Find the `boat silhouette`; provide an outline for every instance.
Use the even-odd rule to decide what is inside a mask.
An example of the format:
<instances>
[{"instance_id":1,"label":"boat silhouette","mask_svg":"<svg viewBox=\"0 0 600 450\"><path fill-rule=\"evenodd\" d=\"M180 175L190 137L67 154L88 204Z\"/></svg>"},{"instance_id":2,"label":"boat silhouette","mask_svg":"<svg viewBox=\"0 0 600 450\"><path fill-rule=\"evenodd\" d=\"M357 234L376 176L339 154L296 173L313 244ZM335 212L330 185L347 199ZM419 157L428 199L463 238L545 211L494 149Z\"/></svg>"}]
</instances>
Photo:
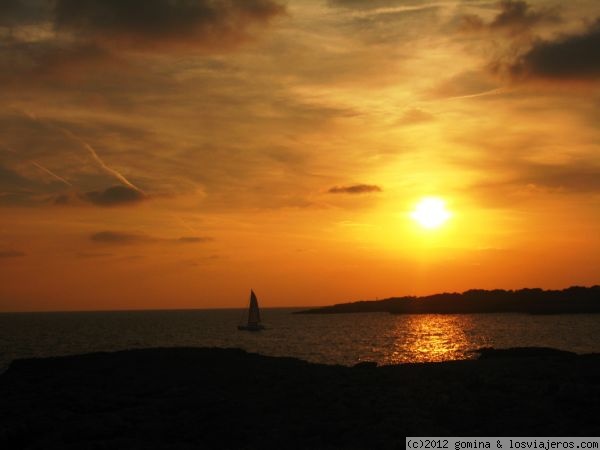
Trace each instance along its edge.
<instances>
[{"instance_id":1,"label":"boat silhouette","mask_svg":"<svg viewBox=\"0 0 600 450\"><path fill-rule=\"evenodd\" d=\"M251 331L258 331L266 329L261 323L260 315L260 311L257 298L253 290L251 288L249 307L248 311L247 322L242 324L238 325L238 330Z\"/></svg>"}]
</instances>

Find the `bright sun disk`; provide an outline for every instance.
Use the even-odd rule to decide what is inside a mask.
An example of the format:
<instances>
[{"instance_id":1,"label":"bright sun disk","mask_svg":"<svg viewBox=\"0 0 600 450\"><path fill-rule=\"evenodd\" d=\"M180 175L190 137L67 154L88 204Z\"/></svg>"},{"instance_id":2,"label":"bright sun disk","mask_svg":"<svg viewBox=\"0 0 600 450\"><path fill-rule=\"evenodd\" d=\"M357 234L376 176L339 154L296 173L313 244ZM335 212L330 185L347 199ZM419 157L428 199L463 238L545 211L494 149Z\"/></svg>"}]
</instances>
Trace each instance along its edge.
<instances>
[{"instance_id":1,"label":"bright sun disk","mask_svg":"<svg viewBox=\"0 0 600 450\"><path fill-rule=\"evenodd\" d=\"M445 203L442 199L434 197L426 197L419 201L414 210L410 215L418 224L427 229L433 229L438 228L446 222L451 217L451 213L447 210L446 211Z\"/></svg>"}]
</instances>

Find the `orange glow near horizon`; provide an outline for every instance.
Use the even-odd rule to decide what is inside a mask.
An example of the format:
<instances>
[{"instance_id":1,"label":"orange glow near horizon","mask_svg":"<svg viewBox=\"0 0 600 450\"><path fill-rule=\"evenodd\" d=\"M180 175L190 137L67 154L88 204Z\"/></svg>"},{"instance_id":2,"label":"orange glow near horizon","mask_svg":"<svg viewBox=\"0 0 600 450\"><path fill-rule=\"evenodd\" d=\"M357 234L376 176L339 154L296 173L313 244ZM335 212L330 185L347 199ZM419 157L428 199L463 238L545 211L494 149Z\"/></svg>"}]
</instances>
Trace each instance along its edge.
<instances>
[{"instance_id":1,"label":"orange glow near horizon","mask_svg":"<svg viewBox=\"0 0 600 450\"><path fill-rule=\"evenodd\" d=\"M598 1L584 0L555 9L554 0L539 0L508 10L512 2L417 2L408 9L402 1L299 0L211 3L211 16L188 16L182 2L156 2L164 11L155 25L146 27L112 2L103 3L108 20L98 24L87 8L75 8L60 25L49 7L37 2L0 19L0 245L0 311L245 307L249 288L255 288L262 306L315 306L349 301L472 289L540 287L545 289L600 284L600 127L600 83L597 76L597 46L585 47L598 33L589 18L600 17ZM571 67L562 50L581 46L571 54L587 56ZM78 32L81 23L90 24L90 32Z\"/></svg>"}]
</instances>

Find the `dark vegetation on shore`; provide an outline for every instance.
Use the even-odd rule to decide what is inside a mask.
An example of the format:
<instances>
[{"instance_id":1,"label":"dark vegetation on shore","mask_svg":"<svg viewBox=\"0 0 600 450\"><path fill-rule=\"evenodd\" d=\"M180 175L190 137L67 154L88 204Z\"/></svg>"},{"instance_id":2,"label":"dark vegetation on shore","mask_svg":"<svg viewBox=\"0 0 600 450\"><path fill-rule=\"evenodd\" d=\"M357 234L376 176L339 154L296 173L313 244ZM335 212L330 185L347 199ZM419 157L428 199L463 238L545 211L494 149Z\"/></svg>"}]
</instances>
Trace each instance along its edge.
<instances>
[{"instance_id":1,"label":"dark vegetation on shore","mask_svg":"<svg viewBox=\"0 0 600 450\"><path fill-rule=\"evenodd\" d=\"M380 300L345 303L322 307L296 312L296 314L326 314L376 312L388 312L394 314L453 314L476 313L517 313L540 314L595 313L600 313L600 286L584 287L574 286L563 290L522 289L518 290L470 290L463 293L444 293L421 297L408 296L404 297L396 297Z\"/></svg>"},{"instance_id":2,"label":"dark vegetation on shore","mask_svg":"<svg viewBox=\"0 0 600 450\"><path fill-rule=\"evenodd\" d=\"M580 355L548 349L484 350L478 360L376 367L374 363L365 363L352 367L320 365L289 358L268 357L233 349L172 348L123 351L57 358L18 360L0 377L0 449L145 449L387 449L404 448L404 436L496 436L500 435L543 436L596 436L599 431L597 416L600 399L600 355Z\"/></svg>"}]
</instances>

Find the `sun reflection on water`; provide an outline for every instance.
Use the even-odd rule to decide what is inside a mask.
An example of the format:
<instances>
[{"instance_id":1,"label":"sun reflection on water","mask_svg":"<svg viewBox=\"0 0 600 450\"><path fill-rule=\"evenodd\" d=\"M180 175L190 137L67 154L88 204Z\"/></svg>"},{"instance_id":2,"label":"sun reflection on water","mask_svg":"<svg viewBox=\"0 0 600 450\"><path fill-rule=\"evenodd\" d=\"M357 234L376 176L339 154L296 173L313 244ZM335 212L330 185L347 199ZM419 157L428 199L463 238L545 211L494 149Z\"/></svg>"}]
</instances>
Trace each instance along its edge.
<instances>
[{"instance_id":1,"label":"sun reflection on water","mask_svg":"<svg viewBox=\"0 0 600 450\"><path fill-rule=\"evenodd\" d=\"M395 327L391 332L395 338L394 342L385 358L385 364L394 364L406 362L431 362L458 359L471 359L474 355L465 349L474 349L475 342L470 342L468 330L472 327L472 321L467 315L410 315L397 322Z\"/></svg>"}]
</instances>

